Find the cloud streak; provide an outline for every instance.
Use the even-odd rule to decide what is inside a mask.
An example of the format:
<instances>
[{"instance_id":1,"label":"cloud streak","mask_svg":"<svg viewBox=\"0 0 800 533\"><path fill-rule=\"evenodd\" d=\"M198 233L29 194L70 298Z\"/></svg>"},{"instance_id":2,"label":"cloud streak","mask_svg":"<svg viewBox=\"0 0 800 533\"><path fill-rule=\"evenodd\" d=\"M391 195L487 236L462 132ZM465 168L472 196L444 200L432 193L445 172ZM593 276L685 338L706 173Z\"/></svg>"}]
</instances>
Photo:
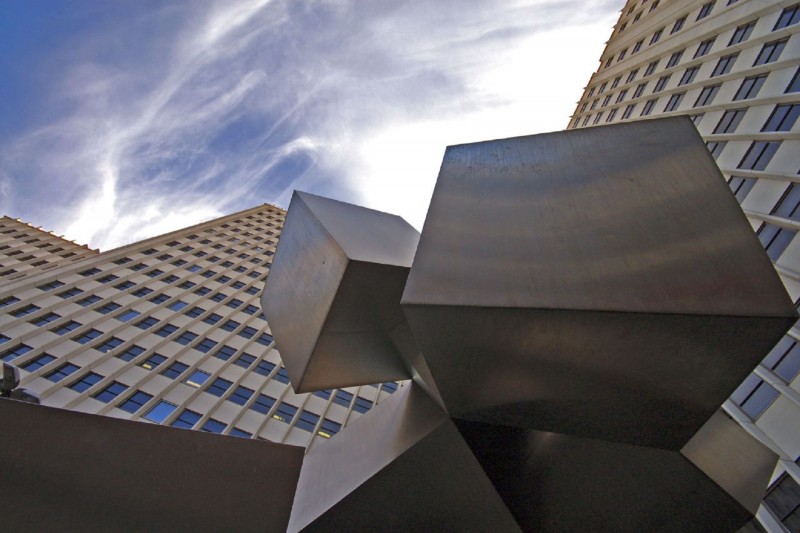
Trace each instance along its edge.
<instances>
[{"instance_id":1,"label":"cloud streak","mask_svg":"<svg viewBox=\"0 0 800 533\"><path fill-rule=\"evenodd\" d=\"M52 89L37 101L39 121L0 138L0 206L25 219L103 250L251 206L259 200L286 205L295 187L396 212L420 227L445 145L563 128L598 55L584 51L590 45L599 50L616 16L616 2L483 1L395 2L249 0L186 4L157 10L108 23L93 35L68 37L79 45L58 53L64 66L52 73ZM110 36L117 43L108 51Z\"/></svg>"}]
</instances>

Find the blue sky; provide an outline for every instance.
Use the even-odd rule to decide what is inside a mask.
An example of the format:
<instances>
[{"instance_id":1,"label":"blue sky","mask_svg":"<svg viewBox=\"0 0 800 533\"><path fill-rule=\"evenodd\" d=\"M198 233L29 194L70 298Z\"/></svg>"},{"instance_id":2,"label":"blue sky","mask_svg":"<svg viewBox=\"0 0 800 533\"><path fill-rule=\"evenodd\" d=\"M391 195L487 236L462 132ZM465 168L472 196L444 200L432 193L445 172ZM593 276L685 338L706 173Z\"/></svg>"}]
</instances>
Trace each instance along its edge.
<instances>
[{"instance_id":1,"label":"blue sky","mask_svg":"<svg viewBox=\"0 0 800 533\"><path fill-rule=\"evenodd\" d=\"M422 223L446 145L564 129L624 2L605 0L451 0L421 1L273 0L178 1L4 0L0 7L0 211L104 250L266 202L286 206L295 188L399 214L419 229Z\"/></svg>"}]
</instances>

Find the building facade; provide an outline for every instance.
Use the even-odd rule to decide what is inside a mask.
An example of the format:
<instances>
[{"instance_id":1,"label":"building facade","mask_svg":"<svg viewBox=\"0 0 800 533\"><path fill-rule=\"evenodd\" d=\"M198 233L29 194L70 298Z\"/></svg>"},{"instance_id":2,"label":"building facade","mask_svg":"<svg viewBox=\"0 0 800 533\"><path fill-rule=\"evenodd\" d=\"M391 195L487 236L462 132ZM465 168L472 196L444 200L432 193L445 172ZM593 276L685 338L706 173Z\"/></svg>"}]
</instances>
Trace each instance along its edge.
<instances>
[{"instance_id":1,"label":"building facade","mask_svg":"<svg viewBox=\"0 0 800 533\"><path fill-rule=\"evenodd\" d=\"M705 2L686 0L627 0L600 60L598 69L591 77L567 127L578 128L673 115L688 115L696 125L792 298L800 304L800 239L795 238L800 225L800 47L800 3L775 0L722 0ZM771 531L800 531L800 380L800 328L795 326L723 405L727 413L782 457L758 515L760 525L750 526Z\"/></svg>"},{"instance_id":2,"label":"building facade","mask_svg":"<svg viewBox=\"0 0 800 533\"><path fill-rule=\"evenodd\" d=\"M389 383L295 395L260 308L259 298L286 212L268 204L245 211L102 253L76 245L11 218L0 219L0 264L17 270L0 280L0 359L20 367L21 386L38 394L42 404L115 417L310 447L333 435L397 389L397 383Z\"/></svg>"}]
</instances>

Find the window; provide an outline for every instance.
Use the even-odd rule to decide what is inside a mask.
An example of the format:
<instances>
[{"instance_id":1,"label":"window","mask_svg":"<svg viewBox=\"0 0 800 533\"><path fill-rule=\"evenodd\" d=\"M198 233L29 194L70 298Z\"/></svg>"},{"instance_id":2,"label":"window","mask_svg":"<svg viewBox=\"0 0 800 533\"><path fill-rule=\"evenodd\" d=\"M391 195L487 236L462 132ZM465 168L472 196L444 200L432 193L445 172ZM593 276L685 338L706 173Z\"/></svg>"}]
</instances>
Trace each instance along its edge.
<instances>
[{"instance_id":1,"label":"window","mask_svg":"<svg viewBox=\"0 0 800 533\"><path fill-rule=\"evenodd\" d=\"M341 405L345 407L349 407L353 399L353 394L346 391L341 390L337 390L336 394L335 394L333 399L334 403Z\"/></svg>"},{"instance_id":2,"label":"window","mask_svg":"<svg viewBox=\"0 0 800 533\"><path fill-rule=\"evenodd\" d=\"M749 416L754 420L758 418L769 406L778 395L777 391L754 374L750 374L731 396L731 399Z\"/></svg>"},{"instance_id":3,"label":"window","mask_svg":"<svg viewBox=\"0 0 800 533\"><path fill-rule=\"evenodd\" d=\"M271 378L277 381L285 384L289 384L290 380L287 372L285 368L281 367L278 372ZM256 370L258 370L258 366L257 368Z\"/></svg>"},{"instance_id":4,"label":"window","mask_svg":"<svg viewBox=\"0 0 800 533\"><path fill-rule=\"evenodd\" d=\"M36 326L41 327L52 322L62 317L56 313L50 312L31 321L31 324L34 324Z\"/></svg>"},{"instance_id":5,"label":"window","mask_svg":"<svg viewBox=\"0 0 800 533\"><path fill-rule=\"evenodd\" d=\"M200 414L188 409L184 409L184 411L172 422L171 426L177 428L190 429L202 418Z\"/></svg>"},{"instance_id":6,"label":"window","mask_svg":"<svg viewBox=\"0 0 800 533\"><path fill-rule=\"evenodd\" d=\"M194 348L204 353L207 353L217 345L217 342L209 338L204 338L201 342L197 344Z\"/></svg>"},{"instance_id":7,"label":"window","mask_svg":"<svg viewBox=\"0 0 800 533\"><path fill-rule=\"evenodd\" d=\"M108 274L108 275L101 277L96 280L97 281L103 284L106 284L116 280L120 278L119 277L113 274Z\"/></svg>"},{"instance_id":8,"label":"window","mask_svg":"<svg viewBox=\"0 0 800 533\"><path fill-rule=\"evenodd\" d=\"M218 278L217 279L216 281L222 284L228 283L231 279L229 276L223 275Z\"/></svg>"},{"instance_id":9,"label":"window","mask_svg":"<svg viewBox=\"0 0 800 533\"><path fill-rule=\"evenodd\" d=\"M63 299L68 299L77 295L83 293L83 290L76 287L69 289L58 294L56 295Z\"/></svg>"},{"instance_id":10,"label":"window","mask_svg":"<svg viewBox=\"0 0 800 533\"><path fill-rule=\"evenodd\" d=\"M115 317L118 321L126 322L136 317L141 313L132 309L130 309L121 313Z\"/></svg>"},{"instance_id":11,"label":"window","mask_svg":"<svg viewBox=\"0 0 800 533\"><path fill-rule=\"evenodd\" d=\"M276 365L266 360L263 360L259 362L254 370L257 373L265 376L269 376L272 372L275 369Z\"/></svg>"},{"instance_id":12,"label":"window","mask_svg":"<svg viewBox=\"0 0 800 533\"><path fill-rule=\"evenodd\" d=\"M710 77L713 77L726 74L730 71L732 67L739 55L738 52L733 54L721 57L712 72Z\"/></svg>"},{"instance_id":13,"label":"window","mask_svg":"<svg viewBox=\"0 0 800 533\"><path fill-rule=\"evenodd\" d=\"M189 368L188 365L179 362L175 362L160 374L171 379L175 379L181 375L185 371Z\"/></svg>"},{"instance_id":14,"label":"window","mask_svg":"<svg viewBox=\"0 0 800 533\"><path fill-rule=\"evenodd\" d=\"M643 93L647 85L647 82L643 82L637 86L633 94L633 98L639 98ZM626 118L628 117L624 117L622 118Z\"/></svg>"},{"instance_id":15,"label":"window","mask_svg":"<svg viewBox=\"0 0 800 533\"><path fill-rule=\"evenodd\" d=\"M205 391L211 394L219 397L223 396L226 391L232 386L232 382L223 378L217 378L207 387Z\"/></svg>"},{"instance_id":16,"label":"window","mask_svg":"<svg viewBox=\"0 0 800 533\"><path fill-rule=\"evenodd\" d=\"M78 274L82 276L87 277L94 275L101 272L102 271L98 268L90 268L92 269L85 270L78 273Z\"/></svg>"},{"instance_id":17,"label":"window","mask_svg":"<svg viewBox=\"0 0 800 533\"><path fill-rule=\"evenodd\" d=\"M653 93L656 93L662 91L665 87L669 80L671 76L670 75L666 75L659 78L654 88Z\"/></svg>"},{"instance_id":18,"label":"window","mask_svg":"<svg viewBox=\"0 0 800 533\"><path fill-rule=\"evenodd\" d=\"M625 109L623 113L621 118L624 120L630 118L636 106L636 104L629 104Z\"/></svg>"},{"instance_id":19,"label":"window","mask_svg":"<svg viewBox=\"0 0 800 533\"><path fill-rule=\"evenodd\" d=\"M796 24L800 21L800 4L795 4L795 5L784 8L775 25L772 31L774 31Z\"/></svg>"},{"instance_id":20,"label":"window","mask_svg":"<svg viewBox=\"0 0 800 533\"><path fill-rule=\"evenodd\" d=\"M177 326L170 324L166 324L159 329L155 333L160 336L165 338L173 333L178 330Z\"/></svg>"},{"instance_id":21,"label":"window","mask_svg":"<svg viewBox=\"0 0 800 533\"><path fill-rule=\"evenodd\" d=\"M738 44L747 40L752 32L755 26L755 21L754 21L738 26L735 30L727 46L732 46Z\"/></svg>"},{"instance_id":22,"label":"window","mask_svg":"<svg viewBox=\"0 0 800 533\"><path fill-rule=\"evenodd\" d=\"M623 49L619 54L617 58L617 61L621 61L625 58L628 49L626 48L627 49Z\"/></svg>"},{"instance_id":23,"label":"window","mask_svg":"<svg viewBox=\"0 0 800 533\"><path fill-rule=\"evenodd\" d=\"M110 351L123 344L124 340L112 336L112 337L101 343L94 348L97 350L106 353Z\"/></svg>"},{"instance_id":24,"label":"window","mask_svg":"<svg viewBox=\"0 0 800 533\"><path fill-rule=\"evenodd\" d=\"M248 304L242 311L250 315L252 315L258 312L259 310L260 309L256 306L251 304Z\"/></svg>"},{"instance_id":25,"label":"window","mask_svg":"<svg viewBox=\"0 0 800 533\"><path fill-rule=\"evenodd\" d=\"M389 393L390 394L394 393L397 389L397 383L396 383L392 381L387 381L387 382L381 385L381 390Z\"/></svg>"},{"instance_id":26,"label":"window","mask_svg":"<svg viewBox=\"0 0 800 533\"><path fill-rule=\"evenodd\" d=\"M704 41L699 44L697 49L693 57L696 58L703 56L709 53L712 48L715 41L716 37L713 37Z\"/></svg>"},{"instance_id":27,"label":"window","mask_svg":"<svg viewBox=\"0 0 800 533\"><path fill-rule=\"evenodd\" d=\"M184 265L187 264L187 261L183 259L179 259L171 263L174 264L172 265L179 267ZM164 254L164 255L159 257L159 259L165 258L163 259L165 260L171 258L172 256L168 254Z\"/></svg>"},{"instance_id":28,"label":"window","mask_svg":"<svg viewBox=\"0 0 800 533\"><path fill-rule=\"evenodd\" d=\"M777 151L781 143L780 141L774 142L754 141L737 167L737 168L742 169L762 171L766 168L769 162Z\"/></svg>"},{"instance_id":29,"label":"window","mask_svg":"<svg viewBox=\"0 0 800 533\"><path fill-rule=\"evenodd\" d=\"M625 90L620 91L616 100L615 103L620 103L623 101L627 94L627 89L623 89Z\"/></svg>"},{"instance_id":30,"label":"window","mask_svg":"<svg viewBox=\"0 0 800 533\"><path fill-rule=\"evenodd\" d=\"M113 261L114 264L118 265L122 265L132 261L130 258L127 257L123 257Z\"/></svg>"},{"instance_id":31,"label":"window","mask_svg":"<svg viewBox=\"0 0 800 533\"><path fill-rule=\"evenodd\" d=\"M281 403L273 415L273 419L279 420L286 423L290 423L299 409L295 406L285 402L281 402Z\"/></svg>"},{"instance_id":32,"label":"window","mask_svg":"<svg viewBox=\"0 0 800 533\"><path fill-rule=\"evenodd\" d=\"M0 300L0 308L15 304L16 303L20 301L19 299L13 296L9 296Z\"/></svg>"},{"instance_id":33,"label":"window","mask_svg":"<svg viewBox=\"0 0 800 533\"><path fill-rule=\"evenodd\" d=\"M49 380L53 382L59 382L81 368L71 363L65 363L56 369L45 376Z\"/></svg>"},{"instance_id":34,"label":"window","mask_svg":"<svg viewBox=\"0 0 800 533\"><path fill-rule=\"evenodd\" d=\"M604 98L602 106L605 106L609 104L611 99L613 95L611 93Z\"/></svg>"},{"instance_id":35,"label":"window","mask_svg":"<svg viewBox=\"0 0 800 533\"><path fill-rule=\"evenodd\" d=\"M741 203L756 183L755 178L747 178L735 176L732 176L729 181L729 185L738 202Z\"/></svg>"},{"instance_id":36,"label":"window","mask_svg":"<svg viewBox=\"0 0 800 533\"><path fill-rule=\"evenodd\" d=\"M186 307L188 305L187 303L180 300L177 300L168 306L168 310L169 309L173 311L179 311Z\"/></svg>"},{"instance_id":37,"label":"window","mask_svg":"<svg viewBox=\"0 0 800 533\"><path fill-rule=\"evenodd\" d=\"M273 341L273 337L270 335L266 333L262 333L255 341L265 346L269 346Z\"/></svg>"},{"instance_id":38,"label":"window","mask_svg":"<svg viewBox=\"0 0 800 533\"><path fill-rule=\"evenodd\" d=\"M40 310L40 308L32 303L28 305L20 308L10 313L13 316L19 318L33 313Z\"/></svg>"},{"instance_id":39,"label":"window","mask_svg":"<svg viewBox=\"0 0 800 533\"><path fill-rule=\"evenodd\" d=\"M198 265L192 265L188 267L187 266L187 270L191 272L196 272L200 270L202 268Z\"/></svg>"},{"instance_id":40,"label":"window","mask_svg":"<svg viewBox=\"0 0 800 533\"><path fill-rule=\"evenodd\" d=\"M118 406L121 409L132 414L136 412L148 402L154 396L139 390L138 390L133 394L124 402Z\"/></svg>"},{"instance_id":41,"label":"window","mask_svg":"<svg viewBox=\"0 0 800 533\"><path fill-rule=\"evenodd\" d=\"M50 331L59 335L63 335L76 329L83 325L73 320L64 323L56 328L55 328Z\"/></svg>"},{"instance_id":42,"label":"window","mask_svg":"<svg viewBox=\"0 0 800 533\"><path fill-rule=\"evenodd\" d=\"M141 329L147 329L151 327L159 322L159 320L153 317L147 317L142 320L136 323L135 326Z\"/></svg>"},{"instance_id":43,"label":"window","mask_svg":"<svg viewBox=\"0 0 800 533\"><path fill-rule=\"evenodd\" d=\"M250 405L250 409L251 409L266 415L275 403L276 399L264 394L259 394L253 404Z\"/></svg>"},{"instance_id":44,"label":"window","mask_svg":"<svg viewBox=\"0 0 800 533\"><path fill-rule=\"evenodd\" d=\"M147 265L143 263L138 263L128 267L130 270L135 271L139 271L144 269L148 266Z\"/></svg>"},{"instance_id":45,"label":"window","mask_svg":"<svg viewBox=\"0 0 800 533\"><path fill-rule=\"evenodd\" d=\"M173 275L169 275L161 280L163 282L169 284L173 283L179 280L178 276Z\"/></svg>"},{"instance_id":46,"label":"window","mask_svg":"<svg viewBox=\"0 0 800 533\"><path fill-rule=\"evenodd\" d=\"M236 349L232 347L227 345L223 345L214 355L216 357L225 361L226 361L236 353Z\"/></svg>"},{"instance_id":47,"label":"window","mask_svg":"<svg viewBox=\"0 0 800 533\"><path fill-rule=\"evenodd\" d=\"M353 408L356 411L360 413L365 413L371 409L373 405L373 402L364 398L357 396L354 403Z\"/></svg>"},{"instance_id":48,"label":"window","mask_svg":"<svg viewBox=\"0 0 800 533\"><path fill-rule=\"evenodd\" d=\"M657 67L659 62L659 60L655 60L648 65L644 74L645 77L650 75L653 74Z\"/></svg>"},{"instance_id":49,"label":"window","mask_svg":"<svg viewBox=\"0 0 800 533\"><path fill-rule=\"evenodd\" d=\"M257 329L250 326L246 326L237 334L245 338L249 339L256 335L259 331Z\"/></svg>"},{"instance_id":50,"label":"window","mask_svg":"<svg viewBox=\"0 0 800 533\"><path fill-rule=\"evenodd\" d=\"M776 261L788 246L793 238L796 232L786 228L780 228L771 224L765 223L759 230L758 237L771 260Z\"/></svg>"},{"instance_id":51,"label":"window","mask_svg":"<svg viewBox=\"0 0 800 533\"><path fill-rule=\"evenodd\" d=\"M168 402L162 400L145 414L143 418L156 423L161 423L173 413L177 408L177 406Z\"/></svg>"},{"instance_id":52,"label":"window","mask_svg":"<svg viewBox=\"0 0 800 533\"><path fill-rule=\"evenodd\" d=\"M698 97L693 106L694 107L698 107L703 106L710 105L713 101L718 92L721 85L717 84L718 85L707 86L702 89Z\"/></svg>"},{"instance_id":53,"label":"window","mask_svg":"<svg viewBox=\"0 0 800 533\"><path fill-rule=\"evenodd\" d=\"M114 286L117 290L122 291L128 290L136 285L134 282L128 280L118 284Z\"/></svg>"},{"instance_id":54,"label":"window","mask_svg":"<svg viewBox=\"0 0 800 533\"><path fill-rule=\"evenodd\" d=\"M668 112L676 110L685 95L685 91L681 93L678 93L671 95L664 109L664 112Z\"/></svg>"},{"instance_id":55,"label":"window","mask_svg":"<svg viewBox=\"0 0 800 533\"><path fill-rule=\"evenodd\" d=\"M242 300L240 300L235 298L225 304L232 309L236 309L239 307L243 304Z\"/></svg>"},{"instance_id":56,"label":"window","mask_svg":"<svg viewBox=\"0 0 800 533\"><path fill-rule=\"evenodd\" d=\"M662 35L664 28L661 28L655 32L651 38L649 42L650 45L657 43L660 39Z\"/></svg>"},{"instance_id":57,"label":"window","mask_svg":"<svg viewBox=\"0 0 800 533\"><path fill-rule=\"evenodd\" d=\"M251 398L255 391L246 387L242 386L238 386L231 395L226 399L239 405L245 405L250 398Z\"/></svg>"},{"instance_id":58,"label":"window","mask_svg":"<svg viewBox=\"0 0 800 533\"><path fill-rule=\"evenodd\" d=\"M164 273L162 270L158 269L154 269L150 271L145 273L145 275L151 278L155 278L163 274Z\"/></svg>"},{"instance_id":59,"label":"window","mask_svg":"<svg viewBox=\"0 0 800 533\"><path fill-rule=\"evenodd\" d=\"M737 101L756 97L767 77L767 73L762 75L746 77L742 82L742 83L734 96L733 101Z\"/></svg>"},{"instance_id":60,"label":"window","mask_svg":"<svg viewBox=\"0 0 800 533\"><path fill-rule=\"evenodd\" d=\"M800 370L800 344L791 337L787 335L774 347L763 361L762 364L773 371L777 375L789 383L793 380Z\"/></svg>"},{"instance_id":61,"label":"window","mask_svg":"<svg viewBox=\"0 0 800 533\"><path fill-rule=\"evenodd\" d=\"M212 418L209 418L206 422L201 428L201 431L218 434L222 433L226 427L226 424Z\"/></svg>"},{"instance_id":62,"label":"window","mask_svg":"<svg viewBox=\"0 0 800 533\"><path fill-rule=\"evenodd\" d=\"M240 355L234 363L234 364L243 368L249 368L255 360L255 357L246 353Z\"/></svg>"},{"instance_id":63,"label":"window","mask_svg":"<svg viewBox=\"0 0 800 533\"><path fill-rule=\"evenodd\" d=\"M0 334L0 344L4 343L10 340L11 340L11 338L3 334Z\"/></svg>"},{"instance_id":64,"label":"window","mask_svg":"<svg viewBox=\"0 0 800 533\"><path fill-rule=\"evenodd\" d=\"M179 285L178 286L179 288L184 289L189 289L197 285L193 282L189 281L185 281Z\"/></svg>"},{"instance_id":65,"label":"window","mask_svg":"<svg viewBox=\"0 0 800 533\"><path fill-rule=\"evenodd\" d=\"M722 152L727 144L727 141L711 141L706 143L707 144L707 148L711 154L714 159L716 160Z\"/></svg>"},{"instance_id":66,"label":"window","mask_svg":"<svg viewBox=\"0 0 800 533\"><path fill-rule=\"evenodd\" d=\"M139 366L147 370L153 370L167 360L165 356L155 353L147 359L139 364Z\"/></svg>"},{"instance_id":67,"label":"window","mask_svg":"<svg viewBox=\"0 0 800 533\"><path fill-rule=\"evenodd\" d=\"M207 270L203 272L200 275L206 278L210 278L216 275L218 273L212 270Z\"/></svg>"},{"instance_id":68,"label":"window","mask_svg":"<svg viewBox=\"0 0 800 533\"><path fill-rule=\"evenodd\" d=\"M141 298L153 292L153 290L149 288L145 287L131 293L133 296Z\"/></svg>"},{"instance_id":69,"label":"window","mask_svg":"<svg viewBox=\"0 0 800 533\"><path fill-rule=\"evenodd\" d=\"M683 53L686 50L679 50L681 51L674 52L670 57L665 68L669 68L673 67L678 64L681 58Z\"/></svg>"},{"instance_id":70,"label":"window","mask_svg":"<svg viewBox=\"0 0 800 533\"><path fill-rule=\"evenodd\" d=\"M309 432L313 432L320 417L316 414L310 412L306 410L302 410L294 426Z\"/></svg>"},{"instance_id":71,"label":"window","mask_svg":"<svg viewBox=\"0 0 800 533\"><path fill-rule=\"evenodd\" d=\"M163 303L171 298L167 295L162 293L155 296L149 299L149 301L155 304L159 304Z\"/></svg>"},{"instance_id":72,"label":"window","mask_svg":"<svg viewBox=\"0 0 800 533\"><path fill-rule=\"evenodd\" d=\"M199 336L194 333L189 331L185 331L173 340L178 343L183 345L187 345Z\"/></svg>"},{"instance_id":73,"label":"window","mask_svg":"<svg viewBox=\"0 0 800 533\"><path fill-rule=\"evenodd\" d=\"M127 362L132 360L145 351L145 349L137 345L131 345L128 349L121 353L117 355L117 357Z\"/></svg>"},{"instance_id":74,"label":"window","mask_svg":"<svg viewBox=\"0 0 800 533\"><path fill-rule=\"evenodd\" d=\"M28 372L34 372L48 364L56 359L55 357L51 355L46 353L42 353L42 354L23 365L22 369Z\"/></svg>"},{"instance_id":75,"label":"window","mask_svg":"<svg viewBox=\"0 0 800 533\"><path fill-rule=\"evenodd\" d=\"M221 293L218 292L211 296L210 299L215 302L220 302L226 298L227 297L225 294Z\"/></svg>"},{"instance_id":76,"label":"window","mask_svg":"<svg viewBox=\"0 0 800 533\"><path fill-rule=\"evenodd\" d=\"M60 281L56 280L39 286L37 288L43 291L49 291L60 287L64 285L64 283Z\"/></svg>"},{"instance_id":77,"label":"window","mask_svg":"<svg viewBox=\"0 0 800 533\"><path fill-rule=\"evenodd\" d=\"M737 109L735 110L729 110L725 112L716 126L713 132L714 134L727 133L732 133L734 132L745 115L747 109Z\"/></svg>"},{"instance_id":78,"label":"window","mask_svg":"<svg viewBox=\"0 0 800 533\"><path fill-rule=\"evenodd\" d=\"M769 42L764 44L756 59L752 65L755 66L774 62L778 60L789 38L785 38L780 40Z\"/></svg>"},{"instance_id":79,"label":"window","mask_svg":"<svg viewBox=\"0 0 800 533\"><path fill-rule=\"evenodd\" d=\"M329 390L321 390L313 392L313 395L322 398L326 400L330 398L332 393L332 389L327 389Z\"/></svg>"},{"instance_id":80,"label":"window","mask_svg":"<svg viewBox=\"0 0 800 533\"><path fill-rule=\"evenodd\" d=\"M769 118L762 128L761 132L774 131L791 131L800 113L800 104L782 104L775 107Z\"/></svg>"},{"instance_id":81,"label":"window","mask_svg":"<svg viewBox=\"0 0 800 533\"><path fill-rule=\"evenodd\" d=\"M27 353L33 349L29 346L21 343L14 347L4 352L0 355L0 359L2 359L2 361L9 362Z\"/></svg>"},{"instance_id":82,"label":"window","mask_svg":"<svg viewBox=\"0 0 800 533\"><path fill-rule=\"evenodd\" d=\"M245 438L251 438L252 434L235 427L234 426L229 433L230 436Z\"/></svg>"},{"instance_id":83,"label":"window","mask_svg":"<svg viewBox=\"0 0 800 533\"><path fill-rule=\"evenodd\" d=\"M245 292L249 293L247 294L256 295L258 292L258 288L254 286L250 286Z\"/></svg>"},{"instance_id":84,"label":"window","mask_svg":"<svg viewBox=\"0 0 800 533\"><path fill-rule=\"evenodd\" d=\"M714 7L715 1L711 1L703 5L700 10L697 16L696 21L706 17L710 14Z\"/></svg>"},{"instance_id":85,"label":"window","mask_svg":"<svg viewBox=\"0 0 800 533\"><path fill-rule=\"evenodd\" d=\"M217 323L218 321L222 319L222 316L218 314L214 313L211 314L202 320L204 322L212 325Z\"/></svg>"},{"instance_id":86,"label":"window","mask_svg":"<svg viewBox=\"0 0 800 533\"><path fill-rule=\"evenodd\" d=\"M116 381L114 381L101 391L94 396L94 398L104 403L108 403L112 401L116 398L128 388L128 386Z\"/></svg>"},{"instance_id":87,"label":"window","mask_svg":"<svg viewBox=\"0 0 800 533\"><path fill-rule=\"evenodd\" d=\"M85 374L77 380L70 384L69 388L78 392L83 392L87 390L102 380L103 376L93 372L88 372L90 373Z\"/></svg>"},{"instance_id":88,"label":"window","mask_svg":"<svg viewBox=\"0 0 800 533\"><path fill-rule=\"evenodd\" d=\"M650 115L657 100L658 99L651 99L653 100L649 100L644 104L641 114L640 112L640 116L645 116Z\"/></svg>"},{"instance_id":89,"label":"window","mask_svg":"<svg viewBox=\"0 0 800 533\"><path fill-rule=\"evenodd\" d=\"M771 213L772 215L797 221L800 221L800 213L798 213L798 207L800 204L800 186L794 183L790 183L780 200Z\"/></svg>"},{"instance_id":90,"label":"window","mask_svg":"<svg viewBox=\"0 0 800 533\"><path fill-rule=\"evenodd\" d=\"M787 93L797 92L800 91L800 68L798 68L789 84L784 92Z\"/></svg>"},{"instance_id":91,"label":"window","mask_svg":"<svg viewBox=\"0 0 800 533\"><path fill-rule=\"evenodd\" d=\"M200 370L195 370L191 375L184 380L184 383L195 388L198 388L207 381L211 374Z\"/></svg>"},{"instance_id":92,"label":"window","mask_svg":"<svg viewBox=\"0 0 800 533\"><path fill-rule=\"evenodd\" d=\"M92 328L81 334L77 336L72 338L72 340L81 344L86 344L90 342L96 338L102 335L102 332L96 329Z\"/></svg>"},{"instance_id":93,"label":"window","mask_svg":"<svg viewBox=\"0 0 800 533\"><path fill-rule=\"evenodd\" d=\"M612 121L616 115L618 109L616 108L610 110L608 115L606 119L606 123L608 123Z\"/></svg>"},{"instance_id":94,"label":"window","mask_svg":"<svg viewBox=\"0 0 800 533\"><path fill-rule=\"evenodd\" d=\"M325 438L329 438L341 430L341 424L333 421L327 418L323 418L322 424L321 424L317 434Z\"/></svg>"},{"instance_id":95,"label":"window","mask_svg":"<svg viewBox=\"0 0 800 533\"><path fill-rule=\"evenodd\" d=\"M685 70L679 82L678 81L678 86L686 85L692 82L696 76L696 75L699 70L700 66L693 66L695 67L690 67Z\"/></svg>"},{"instance_id":96,"label":"window","mask_svg":"<svg viewBox=\"0 0 800 533\"><path fill-rule=\"evenodd\" d=\"M632 50L632 54L639 52L643 44L643 40L641 40L636 42Z\"/></svg>"}]
</instances>

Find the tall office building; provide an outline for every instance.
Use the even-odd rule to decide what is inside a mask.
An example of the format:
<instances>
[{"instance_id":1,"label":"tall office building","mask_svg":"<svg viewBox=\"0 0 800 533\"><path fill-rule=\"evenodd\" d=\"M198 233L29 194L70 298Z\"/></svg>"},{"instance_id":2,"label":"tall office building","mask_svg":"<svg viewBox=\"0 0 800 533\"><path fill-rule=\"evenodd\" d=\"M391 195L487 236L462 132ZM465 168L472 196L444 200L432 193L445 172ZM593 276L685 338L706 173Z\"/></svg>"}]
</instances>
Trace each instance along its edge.
<instances>
[{"instance_id":1,"label":"tall office building","mask_svg":"<svg viewBox=\"0 0 800 533\"><path fill-rule=\"evenodd\" d=\"M777 0L702 1L628 0L601 57L598 71L593 74L567 127L578 128L673 115L688 115L699 130L794 301L800 301L800 239L795 237L800 225L800 84L800 4ZM771 532L800 530L800 378L800 327L795 326L723 405L727 413L781 456L775 478L757 515L762 527Z\"/></svg>"},{"instance_id":2,"label":"tall office building","mask_svg":"<svg viewBox=\"0 0 800 533\"><path fill-rule=\"evenodd\" d=\"M395 382L306 394L294 394L258 302L285 216L283 209L265 205L102 253L90 250L14 219L0 218L0 261L3 271L0 287L0 359L17 365L21 371L21 386L37 393L45 405L116 417L310 447L331 436L397 389Z\"/></svg>"}]
</instances>

